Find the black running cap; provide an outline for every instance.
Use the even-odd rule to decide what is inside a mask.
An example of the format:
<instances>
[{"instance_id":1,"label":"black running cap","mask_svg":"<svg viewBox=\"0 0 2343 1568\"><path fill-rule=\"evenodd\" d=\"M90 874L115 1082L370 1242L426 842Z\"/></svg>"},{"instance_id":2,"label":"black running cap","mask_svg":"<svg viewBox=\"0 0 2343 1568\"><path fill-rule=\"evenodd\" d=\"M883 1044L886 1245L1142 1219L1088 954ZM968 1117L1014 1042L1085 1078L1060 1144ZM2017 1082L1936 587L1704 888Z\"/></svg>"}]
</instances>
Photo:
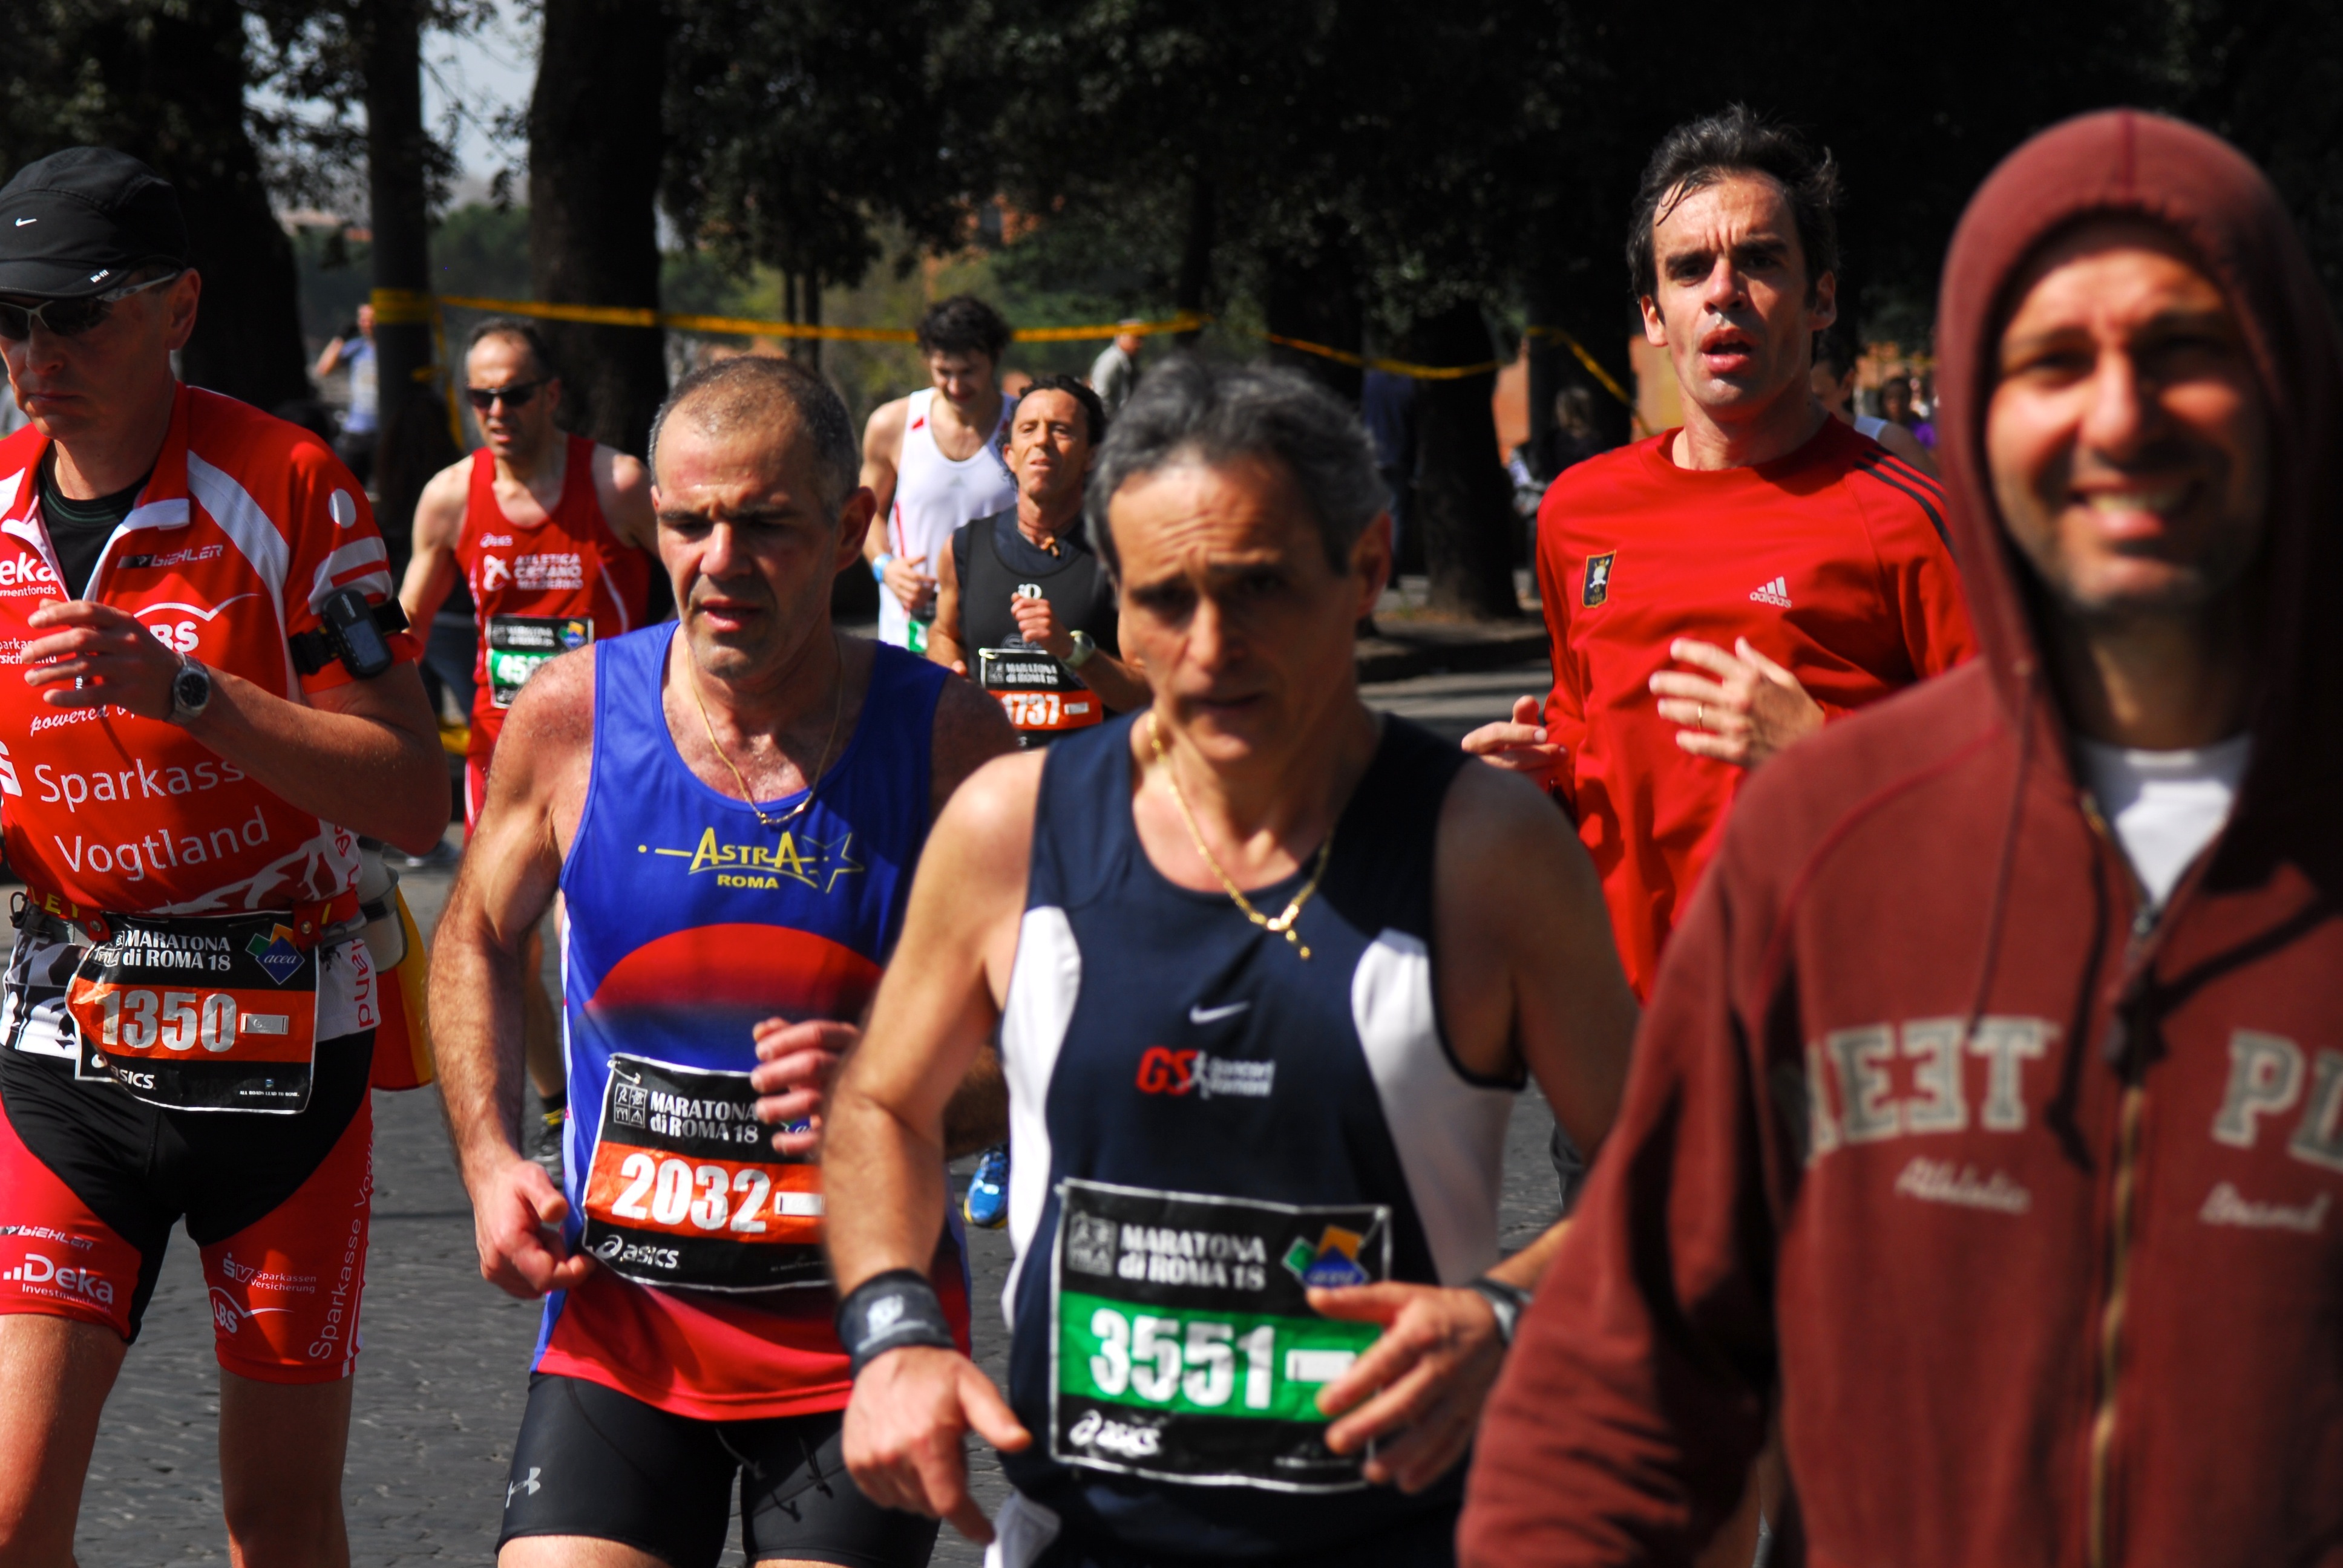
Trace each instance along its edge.
<instances>
[{"instance_id":1,"label":"black running cap","mask_svg":"<svg viewBox=\"0 0 2343 1568\"><path fill-rule=\"evenodd\" d=\"M153 262L185 266L189 261L186 228L174 188L143 162L110 148L82 146L65 149L25 166L0 190L0 294L59 298L79 298L118 287L134 270Z\"/></svg>"}]
</instances>

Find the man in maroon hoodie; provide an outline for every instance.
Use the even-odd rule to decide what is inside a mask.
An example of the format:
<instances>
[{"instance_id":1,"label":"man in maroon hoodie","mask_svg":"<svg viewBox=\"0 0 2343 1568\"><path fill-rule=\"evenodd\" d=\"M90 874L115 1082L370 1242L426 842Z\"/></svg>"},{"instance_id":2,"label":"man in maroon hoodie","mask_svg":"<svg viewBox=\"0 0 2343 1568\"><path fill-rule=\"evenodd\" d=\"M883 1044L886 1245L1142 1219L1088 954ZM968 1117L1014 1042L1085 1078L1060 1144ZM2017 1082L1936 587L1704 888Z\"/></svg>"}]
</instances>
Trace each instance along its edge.
<instances>
[{"instance_id":1,"label":"man in maroon hoodie","mask_svg":"<svg viewBox=\"0 0 2343 1568\"><path fill-rule=\"evenodd\" d=\"M1906 1567L2343 1563L2343 839L2332 798L2343 768L2343 679L2334 636L2311 634L2343 598L2336 443L2343 354L2308 260L2268 181L2226 143L2175 121L2117 111L2066 123L2021 147L1980 188L1954 238L1940 307L1942 440L1959 557L1986 658L1825 730L1754 778L1658 977L1620 1120L1484 1418L1460 1543L1467 1564L1684 1563L1733 1510L1771 1418L1779 1417L1795 1503L1781 1523L1789 1561Z\"/></svg>"}]
</instances>

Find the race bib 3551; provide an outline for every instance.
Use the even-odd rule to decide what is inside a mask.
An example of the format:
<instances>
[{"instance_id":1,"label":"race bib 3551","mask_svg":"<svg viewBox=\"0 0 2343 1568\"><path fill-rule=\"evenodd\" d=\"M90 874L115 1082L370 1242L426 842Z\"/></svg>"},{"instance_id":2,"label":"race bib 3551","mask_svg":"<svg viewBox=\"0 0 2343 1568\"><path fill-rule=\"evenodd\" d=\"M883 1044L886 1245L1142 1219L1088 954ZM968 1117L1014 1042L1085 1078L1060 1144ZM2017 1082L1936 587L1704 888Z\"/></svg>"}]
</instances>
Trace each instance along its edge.
<instances>
[{"instance_id":1,"label":"race bib 3551","mask_svg":"<svg viewBox=\"0 0 2343 1568\"><path fill-rule=\"evenodd\" d=\"M1071 1179L1063 1182L1052 1284L1051 1456L1069 1464L1171 1481L1292 1492L1336 1492L1364 1486L1362 1455L1336 1455L1323 1442L1328 1421L1315 1408L1318 1391L1342 1375L1381 1332L1377 1325L1328 1320L1308 1306L1308 1288L1370 1283L1389 1278L1390 1211L1382 1205L1306 1207L1129 1188Z\"/></svg>"}]
</instances>

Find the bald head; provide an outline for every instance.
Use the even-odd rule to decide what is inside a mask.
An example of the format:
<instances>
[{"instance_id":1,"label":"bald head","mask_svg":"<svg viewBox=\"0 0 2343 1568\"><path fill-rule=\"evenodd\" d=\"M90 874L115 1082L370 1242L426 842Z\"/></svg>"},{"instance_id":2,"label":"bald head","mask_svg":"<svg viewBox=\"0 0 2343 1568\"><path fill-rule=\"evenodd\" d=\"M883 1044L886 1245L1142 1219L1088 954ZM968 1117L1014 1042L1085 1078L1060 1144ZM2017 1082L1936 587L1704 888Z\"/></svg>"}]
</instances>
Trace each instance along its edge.
<instances>
[{"instance_id":1,"label":"bald head","mask_svg":"<svg viewBox=\"0 0 2343 1568\"><path fill-rule=\"evenodd\" d=\"M837 394L821 379L787 358L749 355L720 360L690 373L677 384L654 419L650 435L650 462L655 485L664 478L659 464L662 437L678 421L710 437L729 440L741 436L767 438L778 444L803 442L808 449L817 497L825 513L834 520L859 482L859 456L850 417Z\"/></svg>"}]
</instances>

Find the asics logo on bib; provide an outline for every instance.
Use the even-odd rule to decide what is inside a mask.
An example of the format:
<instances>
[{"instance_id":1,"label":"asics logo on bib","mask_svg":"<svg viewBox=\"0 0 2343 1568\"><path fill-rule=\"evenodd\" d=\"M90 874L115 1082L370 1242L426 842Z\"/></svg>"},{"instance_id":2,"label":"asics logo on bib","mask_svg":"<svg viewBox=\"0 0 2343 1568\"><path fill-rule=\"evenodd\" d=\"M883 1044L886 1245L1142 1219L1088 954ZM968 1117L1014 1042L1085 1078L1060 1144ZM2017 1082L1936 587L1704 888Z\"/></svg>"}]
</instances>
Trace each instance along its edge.
<instances>
[{"instance_id":1,"label":"asics logo on bib","mask_svg":"<svg viewBox=\"0 0 2343 1568\"><path fill-rule=\"evenodd\" d=\"M1276 1063L1272 1060L1255 1061L1214 1056L1199 1050L1151 1046L1141 1055L1135 1085L1142 1093L1183 1096L1192 1092L1202 1101L1222 1096L1267 1100L1272 1093Z\"/></svg>"}]
</instances>

